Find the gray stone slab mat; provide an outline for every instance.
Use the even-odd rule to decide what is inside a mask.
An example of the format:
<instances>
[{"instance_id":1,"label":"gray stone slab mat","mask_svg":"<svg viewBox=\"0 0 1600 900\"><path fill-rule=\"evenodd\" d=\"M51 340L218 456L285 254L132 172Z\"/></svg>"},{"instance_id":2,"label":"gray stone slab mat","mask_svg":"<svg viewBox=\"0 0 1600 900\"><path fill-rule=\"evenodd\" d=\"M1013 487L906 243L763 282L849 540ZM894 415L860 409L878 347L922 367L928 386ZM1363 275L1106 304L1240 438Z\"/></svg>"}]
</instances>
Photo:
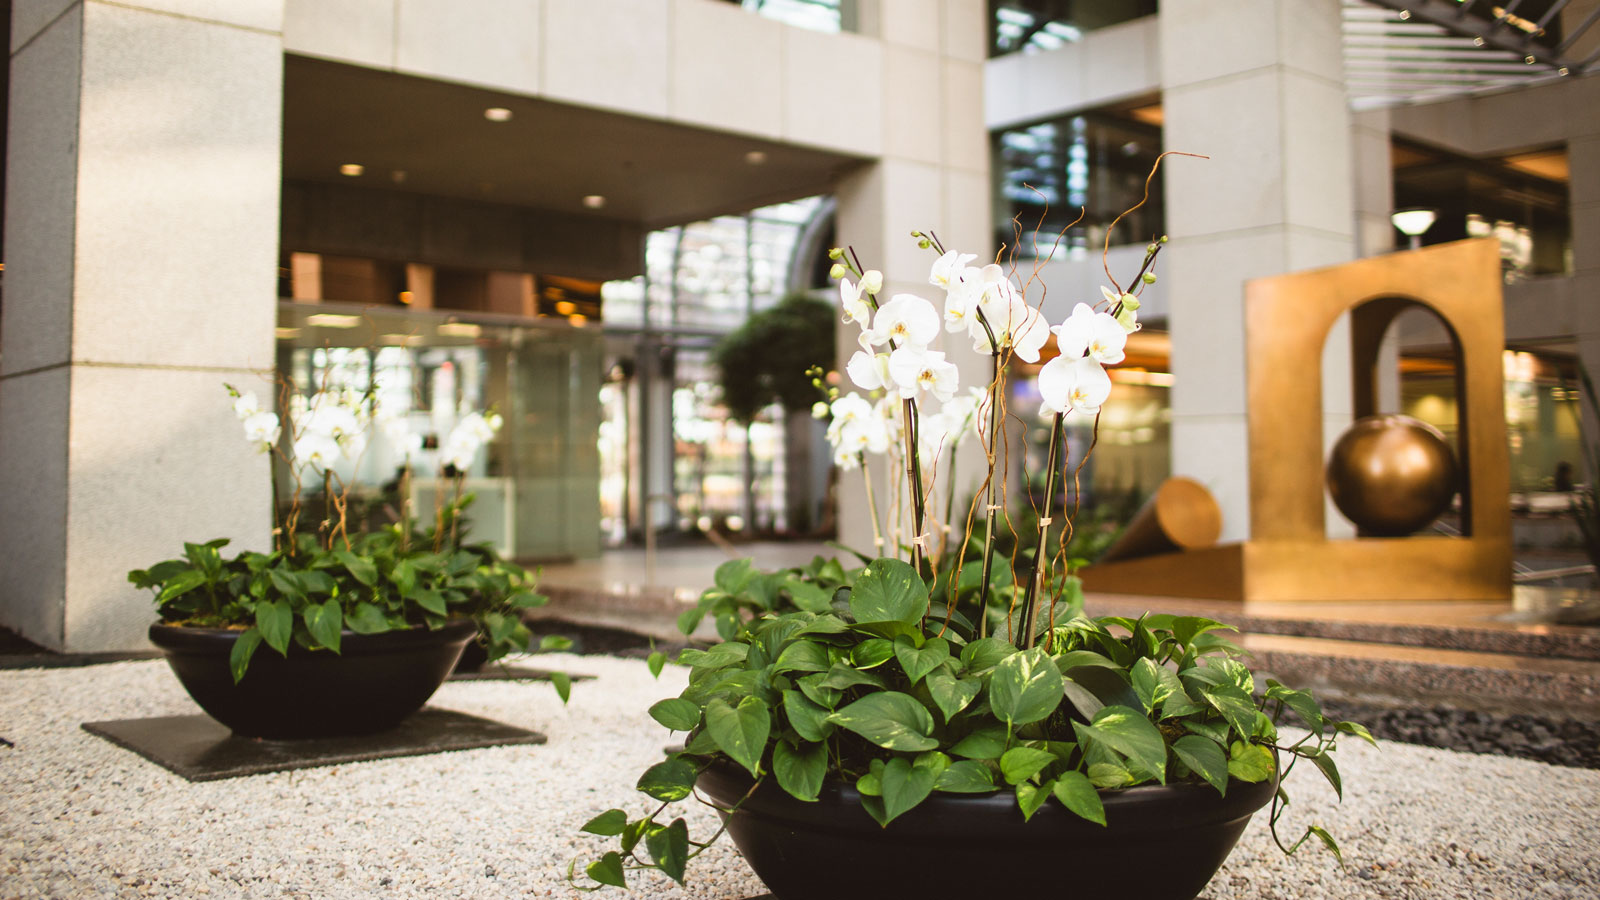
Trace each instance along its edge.
<instances>
[{"instance_id":1,"label":"gray stone slab mat","mask_svg":"<svg viewBox=\"0 0 1600 900\"><path fill-rule=\"evenodd\" d=\"M229 729L203 714L83 723L83 729L137 754L193 783L355 762L506 745L543 744L548 740L545 734L454 711L425 707L391 730L371 735L277 741L237 737Z\"/></svg>"}]
</instances>

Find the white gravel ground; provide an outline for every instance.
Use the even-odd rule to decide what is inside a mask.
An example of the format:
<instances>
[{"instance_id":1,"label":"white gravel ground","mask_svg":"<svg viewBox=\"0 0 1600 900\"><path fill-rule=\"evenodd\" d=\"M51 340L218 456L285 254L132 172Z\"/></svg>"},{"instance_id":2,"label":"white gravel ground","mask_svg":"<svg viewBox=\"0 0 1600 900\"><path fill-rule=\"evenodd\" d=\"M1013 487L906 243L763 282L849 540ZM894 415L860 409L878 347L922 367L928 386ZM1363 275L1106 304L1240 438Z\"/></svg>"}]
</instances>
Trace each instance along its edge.
<instances>
[{"instance_id":1,"label":"white gravel ground","mask_svg":"<svg viewBox=\"0 0 1600 900\"><path fill-rule=\"evenodd\" d=\"M600 676L574 686L571 706L562 707L548 683L456 682L441 689L433 704L542 730L551 737L547 745L494 748L193 784L78 728L85 721L188 713L196 710L161 661L0 673L0 735L16 744L0 752L0 899L129 897L286 898L474 898L575 896L564 879L569 859L593 859L607 844L576 831L590 816L613 805L640 811L650 802L631 788L639 772L659 755L665 734L644 712L651 702L681 689L682 673L669 669L656 683L640 661L600 657L542 657L539 664ZM1341 807L1312 771L1290 784L1295 812L1327 825L1341 840L1347 861L1343 868L1317 847L1287 859L1275 848L1260 815L1204 896L1213 900L1349 898L1600 898L1600 772L1395 744L1375 750L1358 743L1340 749L1348 793ZM728 844L696 860L687 892L664 879L638 879L635 895L649 897L744 898L764 892ZM690 812L691 833L709 834L714 817L702 808Z\"/></svg>"}]
</instances>

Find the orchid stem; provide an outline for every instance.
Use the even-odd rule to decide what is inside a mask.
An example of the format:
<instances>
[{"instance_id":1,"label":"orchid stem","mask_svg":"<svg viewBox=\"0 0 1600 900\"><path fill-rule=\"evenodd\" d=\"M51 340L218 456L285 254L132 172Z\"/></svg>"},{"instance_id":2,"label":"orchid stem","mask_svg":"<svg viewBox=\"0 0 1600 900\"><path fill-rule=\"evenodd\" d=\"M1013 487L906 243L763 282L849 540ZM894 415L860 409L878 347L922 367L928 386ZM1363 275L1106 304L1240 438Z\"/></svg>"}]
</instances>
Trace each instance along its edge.
<instances>
[{"instance_id":1,"label":"orchid stem","mask_svg":"<svg viewBox=\"0 0 1600 900\"><path fill-rule=\"evenodd\" d=\"M985 537L979 593L977 636L981 639L987 635L987 613L993 557L995 527L997 510L996 449L998 425L999 395L1001 384L1001 366L1000 355L997 348L993 355L993 366L994 376L990 389L990 417L988 443L986 454L988 468Z\"/></svg>"},{"instance_id":2,"label":"orchid stem","mask_svg":"<svg viewBox=\"0 0 1600 900\"><path fill-rule=\"evenodd\" d=\"M874 486L871 481L867 465L865 453L859 453L858 457L863 475L869 518L872 524L875 553L881 555L883 551L884 541L876 507Z\"/></svg>"},{"instance_id":3,"label":"orchid stem","mask_svg":"<svg viewBox=\"0 0 1600 900\"><path fill-rule=\"evenodd\" d=\"M1018 626L1022 630L1023 640L1018 646L1027 649L1034 645L1034 621L1038 590L1045 570L1043 562L1047 531L1051 521L1052 503L1056 487L1058 471L1060 467L1059 450L1062 438L1064 413L1057 413L1053 420L1047 464L1045 491L1032 570L1027 587Z\"/></svg>"}]
</instances>

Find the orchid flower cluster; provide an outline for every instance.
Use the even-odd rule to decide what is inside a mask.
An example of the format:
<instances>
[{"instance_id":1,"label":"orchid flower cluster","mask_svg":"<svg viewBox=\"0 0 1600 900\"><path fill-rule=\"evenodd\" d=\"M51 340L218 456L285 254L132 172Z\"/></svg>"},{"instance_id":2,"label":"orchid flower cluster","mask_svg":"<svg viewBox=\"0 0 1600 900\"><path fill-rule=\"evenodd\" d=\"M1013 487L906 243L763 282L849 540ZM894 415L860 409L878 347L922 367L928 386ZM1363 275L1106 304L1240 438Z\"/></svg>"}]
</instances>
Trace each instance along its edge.
<instances>
[{"instance_id":1,"label":"orchid flower cluster","mask_svg":"<svg viewBox=\"0 0 1600 900\"><path fill-rule=\"evenodd\" d=\"M299 518L303 475L308 471L323 482L327 539L344 532L349 485L334 470L340 460L355 463L363 456L374 426L381 431L402 461L402 524L409 535L411 517L408 486L414 462L422 452L423 436L412 430L393 404L382 404L376 394L326 386L308 395L284 389L289 431L286 449L280 445L283 424L277 414L264 408L254 391L239 391L231 385L224 385L234 400L234 410L244 428L246 438L262 453L277 453L288 466L293 482L292 508L277 531L290 546ZM443 489L436 493L436 535L443 535L448 528L453 538L457 525L455 512L461 504L461 479L504 423L500 414L472 411L459 419L442 444L438 455L439 477L455 474L454 500L447 506ZM275 510L278 484L273 480Z\"/></svg>"},{"instance_id":2,"label":"orchid flower cluster","mask_svg":"<svg viewBox=\"0 0 1600 900\"><path fill-rule=\"evenodd\" d=\"M1052 327L1002 265L973 266L976 255L945 250L934 235L912 232L920 246L939 254L929 270L928 283L944 292L942 315L933 302L913 293L896 293L880 304L885 279L881 271L865 269L842 249L830 251L845 323L859 326L858 349L848 361L845 372L859 392L825 388L819 370L813 380L828 398L814 407L816 417L831 419L827 434L838 466L844 469L865 468L868 453L886 455L896 467L904 460L911 503L914 508L911 535L913 563L923 555L926 512L921 470L936 463L944 450L950 450L950 488L942 531L950 532L950 501L954 493L954 448L967 433L979 432L989 465L985 562L987 567L1000 498L995 473L994 437L1003 400L1004 370L1011 357L1037 364L1053 335L1058 353L1039 369L1040 413L1054 418L1052 445L1060 444L1062 421L1072 416L1095 418L1110 395L1111 381L1104 367L1124 361L1127 335L1139 329L1137 291L1102 287L1100 304L1078 303L1064 321ZM970 339L975 352L992 356L995 377L988 385L960 391L958 368L932 346L942 332ZM1150 245L1134 287L1140 291L1156 280L1150 268L1164 238ZM901 498L893 494L890 509L890 542L898 547ZM884 545L869 478L867 498L879 549Z\"/></svg>"},{"instance_id":3,"label":"orchid flower cluster","mask_svg":"<svg viewBox=\"0 0 1600 900\"><path fill-rule=\"evenodd\" d=\"M290 458L319 472L328 470L341 459L356 461L366 449L370 425L376 423L407 466L419 455L423 444L422 436L411 429L403 419L353 389L324 389L312 398L295 392L287 401L292 439ZM460 418L441 446L440 461L462 473L471 467L484 446L492 441L504 423L500 414L474 411ZM262 408L258 397L253 391L235 392L234 409L244 428L246 439L264 454L274 450L282 431L278 415Z\"/></svg>"}]
</instances>

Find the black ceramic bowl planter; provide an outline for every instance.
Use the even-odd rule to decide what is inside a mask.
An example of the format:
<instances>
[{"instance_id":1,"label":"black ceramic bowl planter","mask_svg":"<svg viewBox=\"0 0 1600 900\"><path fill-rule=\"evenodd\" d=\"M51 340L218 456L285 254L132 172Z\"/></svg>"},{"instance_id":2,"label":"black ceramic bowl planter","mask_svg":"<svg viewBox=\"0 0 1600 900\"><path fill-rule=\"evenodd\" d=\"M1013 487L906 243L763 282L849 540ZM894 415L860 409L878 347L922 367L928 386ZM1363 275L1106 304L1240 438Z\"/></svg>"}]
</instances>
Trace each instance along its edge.
<instances>
[{"instance_id":1,"label":"black ceramic bowl planter","mask_svg":"<svg viewBox=\"0 0 1600 900\"><path fill-rule=\"evenodd\" d=\"M1148 785L1101 793L1108 826L1086 821L1058 804L1046 803L1026 822L1009 790L985 795L936 793L883 828L862 809L856 790L837 782L826 782L816 803L798 801L769 779L732 814L722 813L728 832L748 863L778 900L881 900L892 897L963 900L991 895L999 883L1007 896L1041 896L1128 897L1131 884L1139 885L1139 900L1194 900L1226 859L1251 818L1275 793L1276 779L1251 784L1232 780L1224 797L1208 784ZM697 788L720 808L731 807L749 792L753 779L742 769L721 759L700 775Z\"/></svg>"},{"instance_id":2,"label":"black ceramic bowl planter","mask_svg":"<svg viewBox=\"0 0 1600 900\"><path fill-rule=\"evenodd\" d=\"M310 651L292 643L287 658L264 646L254 654L244 677L235 684L228 659L240 631L155 624L149 629L149 638L161 651L184 687L205 712L240 736L271 739L293 739L371 734L393 727L422 706L450 673L465 646L477 633L476 621L461 618L433 631L421 627L375 634L341 633L340 652Z\"/></svg>"}]
</instances>

